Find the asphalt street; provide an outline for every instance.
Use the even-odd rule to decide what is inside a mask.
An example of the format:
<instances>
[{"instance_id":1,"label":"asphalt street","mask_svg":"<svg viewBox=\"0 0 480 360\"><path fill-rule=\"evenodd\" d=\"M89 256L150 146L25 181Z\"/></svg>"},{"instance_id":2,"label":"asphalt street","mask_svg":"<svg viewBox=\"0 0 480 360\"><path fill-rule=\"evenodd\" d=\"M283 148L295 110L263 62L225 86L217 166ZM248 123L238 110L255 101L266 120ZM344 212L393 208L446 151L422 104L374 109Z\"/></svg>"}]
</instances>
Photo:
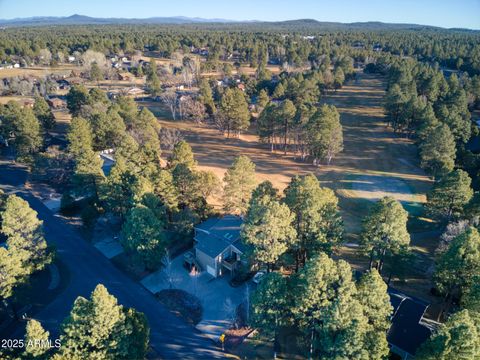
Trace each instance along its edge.
<instances>
[{"instance_id":1,"label":"asphalt street","mask_svg":"<svg viewBox=\"0 0 480 360\"><path fill-rule=\"evenodd\" d=\"M78 235L75 229L59 216L56 216L39 200L23 188L28 175L26 169L4 160L0 164L0 188L7 192L15 192L29 203L44 223L45 236L48 243L55 245L58 255L67 267L70 274L70 281L65 290L51 303L33 316L56 338L61 324L68 315L75 299L79 296L88 297L98 283L106 286L109 292L115 296L122 305L132 307L146 315L151 331L150 344L162 359L211 359L224 358L225 355L215 344L196 329L171 313L138 283L132 280L118 269L90 244ZM24 323L22 324L12 336L22 336Z\"/></svg>"}]
</instances>

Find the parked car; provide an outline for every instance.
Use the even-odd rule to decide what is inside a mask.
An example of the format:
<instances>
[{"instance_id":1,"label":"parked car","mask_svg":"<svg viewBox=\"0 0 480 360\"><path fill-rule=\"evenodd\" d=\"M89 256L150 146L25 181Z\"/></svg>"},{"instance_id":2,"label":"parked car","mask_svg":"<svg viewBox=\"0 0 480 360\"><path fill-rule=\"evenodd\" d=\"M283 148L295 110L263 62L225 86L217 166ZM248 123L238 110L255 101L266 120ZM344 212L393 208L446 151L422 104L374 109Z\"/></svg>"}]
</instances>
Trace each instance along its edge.
<instances>
[{"instance_id":1,"label":"parked car","mask_svg":"<svg viewBox=\"0 0 480 360\"><path fill-rule=\"evenodd\" d=\"M265 276L266 274L266 272L261 270L262 271L259 271L254 275L253 280L254 283L259 284Z\"/></svg>"}]
</instances>

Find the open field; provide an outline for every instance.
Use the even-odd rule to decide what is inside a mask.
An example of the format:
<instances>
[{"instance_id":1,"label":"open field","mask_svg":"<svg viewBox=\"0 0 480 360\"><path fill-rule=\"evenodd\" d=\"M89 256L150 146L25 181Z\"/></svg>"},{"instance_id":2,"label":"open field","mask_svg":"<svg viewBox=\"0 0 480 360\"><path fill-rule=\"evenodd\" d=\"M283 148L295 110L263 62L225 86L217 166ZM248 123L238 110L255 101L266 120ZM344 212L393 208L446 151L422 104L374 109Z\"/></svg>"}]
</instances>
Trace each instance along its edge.
<instances>
[{"instance_id":1,"label":"open field","mask_svg":"<svg viewBox=\"0 0 480 360\"><path fill-rule=\"evenodd\" d=\"M6 78L20 76L28 76L41 77L53 74L58 75L62 75L69 76L72 70L78 70L82 68L74 65L66 64L64 65L59 65L55 67L43 67L39 66L13 69L4 69L0 70L0 78Z\"/></svg>"},{"instance_id":2,"label":"open field","mask_svg":"<svg viewBox=\"0 0 480 360\"><path fill-rule=\"evenodd\" d=\"M418 205L425 201L425 193L431 184L430 180L417 165L416 147L411 140L398 137L384 125L381 104L383 93L383 85L380 79L372 75L359 74L358 80L346 86L335 94L328 95L326 102L336 105L341 114L341 119L344 129L344 138L345 150L328 166L324 165L317 167L309 163L294 159L292 153L284 157L283 152L271 153L266 145L260 143L253 128L238 138L227 139L218 131L210 126L181 121L170 121L159 105L151 103L146 105L160 118L162 126L181 130L187 141L191 144L200 168L213 171L221 178L236 156L241 154L249 156L256 163L258 181L269 180L282 191L294 175L314 172L323 184L335 190L340 199L342 214L345 218L348 232L353 234L359 230L359 216L364 216L366 207L374 200L389 195L403 202L408 209L418 214Z\"/></svg>"}]
</instances>

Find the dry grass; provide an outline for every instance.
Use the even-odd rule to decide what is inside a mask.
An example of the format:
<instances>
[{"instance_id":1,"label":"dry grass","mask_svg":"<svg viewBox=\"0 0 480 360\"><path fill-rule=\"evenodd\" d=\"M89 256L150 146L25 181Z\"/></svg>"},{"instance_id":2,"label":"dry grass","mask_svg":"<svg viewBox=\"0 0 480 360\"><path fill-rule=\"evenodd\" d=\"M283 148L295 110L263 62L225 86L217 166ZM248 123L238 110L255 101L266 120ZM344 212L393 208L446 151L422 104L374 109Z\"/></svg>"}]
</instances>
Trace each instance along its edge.
<instances>
[{"instance_id":1,"label":"dry grass","mask_svg":"<svg viewBox=\"0 0 480 360\"><path fill-rule=\"evenodd\" d=\"M54 67L30 67L14 69L4 69L0 70L0 78L6 78L20 76L25 76L44 77L52 74L69 76L72 70L80 70L81 68L77 66L73 65L69 65L65 64Z\"/></svg>"},{"instance_id":2,"label":"dry grass","mask_svg":"<svg viewBox=\"0 0 480 360\"><path fill-rule=\"evenodd\" d=\"M417 148L412 140L397 136L391 129L385 126L382 105L384 93L384 83L378 76L359 73L357 80L351 82L336 93L328 94L324 102L335 105L340 112L344 133L344 151L333 161L332 165L316 167L294 158L292 153L284 157L283 152L271 153L266 145L260 144L253 128L236 139L227 139L218 131L206 125L200 125L182 121L172 121L165 117L159 118L163 127L180 129L187 141L191 144L200 168L212 171L221 178L236 156L243 154L249 156L257 166L257 181L269 180L282 191L286 187L292 176L312 172L317 175L323 186L331 187L338 195L341 213L345 222L346 242L357 242L361 227L361 221L375 200L387 195L398 199L411 214L411 231L424 231L417 223L428 228L429 223L421 219L422 205L426 200L426 193L433 183L429 178L418 166ZM412 245L416 259L410 270L405 282L393 281L393 285L409 293L431 301L435 301L429 294L430 284L429 273L437 240L437 234L412 234ZM368 266L368 260L354 248L343 248L337 256L349 262L354 269L363 270ZM213 199L214 205L220 205L219 199ZM157 115L163 114L159 110Z\"/></svg>"}]
</instances>

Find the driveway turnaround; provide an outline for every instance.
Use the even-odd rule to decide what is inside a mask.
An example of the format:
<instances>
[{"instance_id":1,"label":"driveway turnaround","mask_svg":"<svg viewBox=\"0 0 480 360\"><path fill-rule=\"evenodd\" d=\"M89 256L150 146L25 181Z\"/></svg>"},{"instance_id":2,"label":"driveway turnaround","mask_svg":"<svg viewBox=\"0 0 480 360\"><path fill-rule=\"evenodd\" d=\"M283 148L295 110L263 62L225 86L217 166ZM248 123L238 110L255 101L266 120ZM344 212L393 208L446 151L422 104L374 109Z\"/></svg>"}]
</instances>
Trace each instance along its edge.
<instances>
[{"instance_id":1,"label":"driveway turnaround","mask_svg":"<svg viewBox=\"0 0 480 360\"><path fill-rule=\"evenodd\" d=\"M197 275L190 275L188 271L183 267L183 254L172 260L170 266L165 269L161 269L143 279L142 284L151 292L155 294L162 290L171 288L183 290L195 296L200 300L203 310L203 314L201 322L197 325L197 329L208 336L214 341L218 341L219 336L232 326L232 322L235 316L237 306L246 299L246 284L235 288L228 283L229 275L214 278L206 272L202 272Z\"/></svg>"}]
</instances>

